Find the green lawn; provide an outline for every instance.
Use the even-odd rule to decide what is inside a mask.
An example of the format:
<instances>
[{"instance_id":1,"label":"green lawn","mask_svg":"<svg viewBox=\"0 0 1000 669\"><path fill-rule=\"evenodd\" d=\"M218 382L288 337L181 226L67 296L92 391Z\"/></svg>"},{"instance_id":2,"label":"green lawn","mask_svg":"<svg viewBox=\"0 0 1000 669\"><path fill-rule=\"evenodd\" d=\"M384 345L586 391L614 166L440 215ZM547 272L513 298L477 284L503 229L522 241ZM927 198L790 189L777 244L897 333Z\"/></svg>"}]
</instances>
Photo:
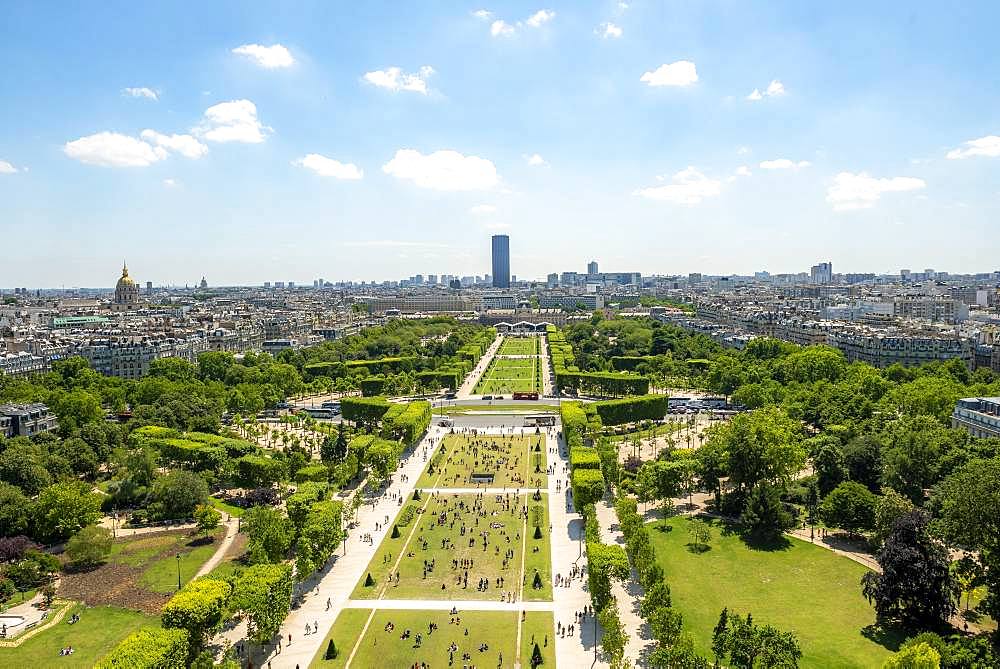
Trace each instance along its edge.
<instances>
[{"instance_id":1,"label":"green lawn","mask_svg":"<svg viewBox=\"0 0 1000 669\"><path fill-rule=\"evenodd\" d=\"M159 619L136 612L112 607L87 608L81 605L72 605L63 620L26 641L16 648L0 648L0 666L10 669L40 669L57 666L61 669L91 668L123 638L140 627L159 627ZM59 656L59 650L72 645L75 652L69 656ZM70 626L67 622L74 611L81 616L80 621Z\"/></svg>"},{"instance_id":2,"label":"green lawn","mask_svg":"<svg viewBox=\"0 0 1000 669\"><path fill-rule=\"evenodd\" d=\"M208 499L209 504L224 514L228 514L234 517L241 517L244 511L244 509L227 503L215 497L210 496Z\"/></svg>"},{"instance_id":3,"label":"green lawn","mask_svg":"<svg viewBox=\"0 0 1000 669\"><path fill-rule=\"evenodd\" d=\"M180 547L178 551L165 555L154 561L146 568L140 577L139 583L150 590L161 593L170 593L177 590L178 574L178 561L181 581L183 585L191 580L204 563L214 554L218 547L218 541L193 546L189 544ZM179 562L175 555L179 554L181 556Z\"/></svg>"},{"instance_id":4,"label":"green lawn","mask_svg":"<svg viewBox=\"0 0 1000 669\"><path fill-rule=\"evenodd\" d=\"M458 495L441 494L429 499L426 492L423 500L406 504L394 523L399 526L400 536L394 539L389 533L383 540L352 594L353 599L420 599L499 600L502 591L519 592L523 554L525 582L523 596L525 600L551 601L551 566L546 495L536 502L528 494L500 496L504 502L510 499L509 510L493 495L485 495L480 506L472 508L479 496L470 494ZM541 507L541 539L534 539L532 507ZM541 589L532 588L535 569L543 580ZM529 510L527 526L519 511L526 503ZM477 588L480 578L489 579L489 587L483 590ZM472 560L472 566L467 568L460 562L457 567L451 560ZM365 586L366 575L371 573L375 585ZM399 581L388 582L387 577L398 571ZM433 566L425 574L424 565L433 562ZM412 519L403 525L404 515L410 515ZM425 513L414 513L426 504ZM484 549L483 532L488 533Z\"/></svg>"},{"instance_id":5,"label":"green lawn","mask_svg":"<svg viewBox=\"0 0 1000 669\"><path fill-rule=\"evenodd\" d=\"M472 488L478 485L470 480L474 473L494 473L494 481L483 486L492 488L543 488L547 486L547 451L543 435L511 436L487 435L476 437L469 437L462 435L447 435L417 482L416 488Z\"/></svg>"},{"instance_id":6,"label":"green lawn","mask_svg":"<svg viewBox=\"0 0 1000 669\"><path fill-rule=\"evenodd\" d=\"M520 358L504 358L496 357L491 363L474 390L474 394L501 394L522 391L536 391L541 392L541 377L538 372L539 358L524 359Z\"/></svg>"},{"instance_id":7,"label":"green lawn","mask_svg":"<svg viewBox=\"0 0 1000 669\"><path fill-rule=\"evenodd\" d=\"M535 414L550 414L558 412L558 405L534 403L527 401L523 403L513 403L478 405L459 405L435 408L435 413L452 415L485 412L508 412L512 413L519 412Z\"/></svg>"},{"instance_id":8,"label":"green lawn","mask_svg":"<svg viewBox=\"0 0 1000 669\"><path fill-rule=\"evenodd\" d=\"M770 624L797 635L803 652L802 668L838 668L879 666L890 653L889 649L865 636L861 631L875 622L875 612L861 594L860 580L867 568L824 548L794 539L786 549L772 551L754 550L746 546L736 534L723 535L719 522L712 522L711 549L704 553L691 552L687 546L690 542L685 518L673 518L665 522L673 531L662 532L663 520L650 525L650 534L657 557L666 574L675 607L684 615L684 628L693 634L700 651L709 658L712 632L723 606L741 614L752 613L756 622ZM901 640L891 637L886 643L893 645Z\"/></svg>"},{"instance_id":9,"label":"green lawn","mask_svg":"<svg viewBox=\"0 0 1000 669\"><path fill-rule=\"evenodd\" d=\"M540 338L534 336L526 338L505 338L498 351L497 355L501 356L535 356L540 355Z\"/></svg>"},{"instance_id":10,"label":"green lawn","mask_svg":"<svg viewBox=\"0 0 1000 669\"><path fill-rule=\"evenodd\" d=\"M410 667L415 662L425 662L432 668L469 666L513 668L518 660L522 667L529 667L533 646L536 641L543 655L544 667L555 667L554 644L554 627L552 614L547 612L527 612L522 624L520 658L515 653L518 619L517 612L462 611L459 605L458 625L449 622L455 617L444 611L377 610L358 645L358 638L372 611L364 609L346 609L341 612L310 666L322 669L338 669L345 667L354 647L359 646L350 666L358 668L377 667ZM336 660L323 660L330 638L340 652ZM453 663L449 665L449 646L453 643L457 646ZM433 621L439 628L428 635L428 627ZM418 633L422 635L421 645L417 647L414 639ZM407 628L412 632L408 639L400 639ZM488 650L480 651L480 644L488 644ZM390 621L394 626L390 632L385 629ZM462 660L465 653L470 654L470 659Z\"/></svg>"}]
</instances>

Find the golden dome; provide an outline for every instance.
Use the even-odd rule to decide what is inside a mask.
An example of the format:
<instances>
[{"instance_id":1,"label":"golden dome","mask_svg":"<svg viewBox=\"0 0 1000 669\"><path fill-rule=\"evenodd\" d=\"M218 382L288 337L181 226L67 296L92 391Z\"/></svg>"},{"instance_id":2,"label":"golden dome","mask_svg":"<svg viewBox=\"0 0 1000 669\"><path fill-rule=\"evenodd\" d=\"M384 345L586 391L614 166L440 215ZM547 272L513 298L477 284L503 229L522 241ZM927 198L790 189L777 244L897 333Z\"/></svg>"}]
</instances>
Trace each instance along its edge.
<instances>
[{"instance_id":1,"label":"golden dome","mask_svg":"<svg viewBox=\"0 0 1000 669\"><path fill-rule=\"evenodd\" d=\"M123 266L122 275L118 281L116 287L119 288L129 286L136 286L135 281L129 276L127 266Z\"/></svg>"}]
</instances>

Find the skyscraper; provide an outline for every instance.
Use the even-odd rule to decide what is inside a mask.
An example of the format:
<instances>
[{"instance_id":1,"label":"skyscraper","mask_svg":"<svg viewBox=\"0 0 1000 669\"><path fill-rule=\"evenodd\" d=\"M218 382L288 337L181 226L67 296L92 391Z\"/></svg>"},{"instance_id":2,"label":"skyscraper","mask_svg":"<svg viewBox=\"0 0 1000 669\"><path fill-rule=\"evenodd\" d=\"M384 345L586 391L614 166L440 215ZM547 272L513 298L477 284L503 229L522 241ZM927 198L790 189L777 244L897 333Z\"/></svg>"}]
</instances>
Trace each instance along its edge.
<instances>
[{"instance_id":1,"label":"skyscraper","mask_svg":"<svg viewBox=\"0 0 1000 669\"><path fill-rule=\"evenodd\" d=\"M587 266L587 275L595 275L599 273L597 261L590 261Z\"/></svg>"},{"instance_id":2,"label":"skyscraper","mask_svg":"<svg viewBox=\"0 0 1000 669\"><path fill-rule=\"evenodd\" d=\"M508 235L494 235L492 238L492 286L495 288L503 288L505 289L510 287L510 268L509 239Z\"/></svg>"}]
</instances>

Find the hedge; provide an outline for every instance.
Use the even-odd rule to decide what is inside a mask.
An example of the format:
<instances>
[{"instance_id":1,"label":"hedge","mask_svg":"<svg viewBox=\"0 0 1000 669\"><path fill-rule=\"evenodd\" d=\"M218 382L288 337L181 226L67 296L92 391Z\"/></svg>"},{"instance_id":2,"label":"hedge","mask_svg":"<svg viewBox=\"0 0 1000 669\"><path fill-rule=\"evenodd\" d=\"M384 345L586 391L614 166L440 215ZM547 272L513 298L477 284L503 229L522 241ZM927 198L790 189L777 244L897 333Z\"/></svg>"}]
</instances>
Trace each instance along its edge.
<instances>
[{"instance_id":1,"label":"hedge","mask_svg":"<svg viewBox=\"0 0 1000 669\"><path fill-rule=\"evenodd\" d=\"M612 368L617 371L634 371L638 365L655 360L657 356L613 356L610 360Z\"/></svg>"},{"instance_id":2,"label":"hedge","mask_svg":"<svg viewBox=\"0 0 1000 669\"><path fill-rule=\"evenodd\" d=\"M235 586L229 607L247 617L248 625L248 635L255 643L262 644L268 642L278 631L290 609L293 586L291 567L284 564L258 564L243 570L235 580Z\"/></svg>"},{"instance_id":3,"label":"hedge","mask_svg":"<svg viewBox=\"0 0 1000 669\"><path fill-rule=\"evenodd\" d=\"M612 372L582 372L572 365L574 358L572 347L566 340L564 335L553 326L547 326L547 338L557 386L559 390L572 389L578 392L583 391L605 396L645 395L649 388L649 381L647 377L624 373Z\"/></svg>"},{"instance_id":4,"label":"hedge","mask_svg":"<svg viewBox=\"0 0 1000 669\"><path fill-rule=\"evenodd\" d=\"M326 465L320 464L315 464L302 467L297 471L294 478L297 483L310 482L326 482L329 477L329 471Z\"/></svg>"},{"instance_id":5,"label":"hedge","mask_svg":"<svg viewBox=\"0 0 1000 669\"><path fill-rule=\"evenodd\" d=\"M402 356L400 357L390 357L372 360L354 360L346 362L345 366L347 370L356 369L365 369L374 374L389 372L390 373L397 373L403 371L412 371L420 359L418 356Z\"/></svg>"},{"instance_id":6,"label":"hedge","mask_svg":"<svg viewBox=\"0 0 1000 669\"><path fill-rule=\"evenodd\" d=\"M291 520L297 531L301 531L305 523L310 510L313 504L326 499L330 487L325 483L308 481L299 485L296 491L287 497L285 504L289 519Z\"/></svg>"},{"instance_id":7,"label":"hedge","mask_svg":"<svg viewBox=\"0 0 1000 669\"><path fill-rule=\"evenodd\" d=\"M415 377L418 387L426 388L432 390L436 390L442 388L453 390L457 389L461 384L461 380L465 373L456 369L439 369L428 371L418 372Z\"/></svg>"},{"instance_id":8,"label":"hedge","mask_svg":"<svg viewBox=\"0 0 1000 669\"><path fill-rule=\"evenodd\" d=\"M600 469L574 469L571 476L574 504L577 509L586 505L595 503L603 498L605 487L605 482Z\"/></svg>"},{"instance_id":9,"label":"hedge","mask_svg":"<svg viewBox=\"0 0 1000 669\"><path fill-rule=\"evenodd\" d=\"M430 402L421 400L408 403L394 405L383 415L382 426L382 435L387 438L400 439L407 444L412 444L420 438L430 425L432 418L432 410Z\"/></svg>"},{"instance_id":10,"label":"hedge","mask_svg":"<svg viewBox=\"0 0 1000 669\"><path fill-rule=\"evenodd\" d=\"M205 578L200 578L189 583L172 597L163 607L161 616L162 624L165 628L178 628L188 632L191 650L196 651L202 644L206 635L220 628L222 623L226 601L231 593L232 588L227 581Z\"/></svg>"},{"instance_id":11,"label":"hedge","mask_svg":"<svg viewBox=\"0 0 1000 669\"><path fill-rule=\"evenodd\" d=\"M602 425L616 425L637 422L643 420L662 420L668 411L668 397L664 395L643 395L616 400L603 401L594 403L594 407L601 420Z\"/></svg>"},{"instance_id":12,"label":"hedge","mask_svg":"<svg viewBox=\"0 0 1000 669\"><path fill-rule=\"evenodd\" d=\"M189 633L183 629L145 628L132 633L118 644L111 652L95 665L96 669L186 669L189 645Z\"/></svg>"},{"instance_id":13,"label":"hedge","mask_svg":"<svg viewBox=\"0 0 1000 669\"><path fill-rule=\"evenodd\" d=\"M573 470L580 469L600 469L601 460L596 449L587 447L574 447L570 449L570 463Z\"/></svg>"},{"instance_id":14,"label":"hedge","mask_svg":"<svg viewBox=\"0 0 1000 669\"><path fill-rule=\"evenodd\" d=\"M176 438L181 436L180 431L165 427L151 425L147 425L136 429L131 434L129 438L133 443L137 443L151 440Z\"/></svg>"},{"instance_id":15,"label":"hedge","mask_svg":"<svg viewBox=\"0 0 1000 669\"><path fill-rule=\"evenodd\" d=\"M390 409L391 405L385 397L345 397L341 399L341 408L344 419L373 429L385 413Z\"/></svg>"},{"instance_id":16,"label":"hedge","mask_svg":"<svg viewBox=\"0 0 1000 669\"><path fill-rule=\"evenodd\" d=\"M283 461L265 457L249 455L236 460L239 481L248 487L264 487L286 479L288 475L288 465Z\"/></svg>"},{"instance_id":17,"label":"hedge","mask_svg":"<svg viewBox=\"0 0 1000 669\"><path fill-rule=\"evenodd\" d=\"M386 386L386 381L385 376L372 376L361 380L359 383L362 394L365 397L373 397L381 395L384 391Z\"/></svg>"}]
</instances>

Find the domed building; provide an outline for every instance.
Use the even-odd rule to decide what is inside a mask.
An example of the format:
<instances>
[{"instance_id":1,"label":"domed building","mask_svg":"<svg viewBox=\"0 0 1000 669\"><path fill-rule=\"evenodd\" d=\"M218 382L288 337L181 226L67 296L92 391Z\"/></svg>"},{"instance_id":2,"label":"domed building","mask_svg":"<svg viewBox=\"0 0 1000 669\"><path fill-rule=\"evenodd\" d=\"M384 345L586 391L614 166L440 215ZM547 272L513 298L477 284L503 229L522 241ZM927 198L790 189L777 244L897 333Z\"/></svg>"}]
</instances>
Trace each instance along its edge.
<instances>
[{"instance_id":1,"label":"domed building","mask_svg":"<svg viewBox=\"0 0 1000 669\"><path fill-rule=\"evenodd\" d=\"M129 276L127 267L123 263L122 275L117 281L114 300L111 306L112 311L119 312L131 311L139 308L139 287L132 277Z\"/></svg>"}]
</instances>

